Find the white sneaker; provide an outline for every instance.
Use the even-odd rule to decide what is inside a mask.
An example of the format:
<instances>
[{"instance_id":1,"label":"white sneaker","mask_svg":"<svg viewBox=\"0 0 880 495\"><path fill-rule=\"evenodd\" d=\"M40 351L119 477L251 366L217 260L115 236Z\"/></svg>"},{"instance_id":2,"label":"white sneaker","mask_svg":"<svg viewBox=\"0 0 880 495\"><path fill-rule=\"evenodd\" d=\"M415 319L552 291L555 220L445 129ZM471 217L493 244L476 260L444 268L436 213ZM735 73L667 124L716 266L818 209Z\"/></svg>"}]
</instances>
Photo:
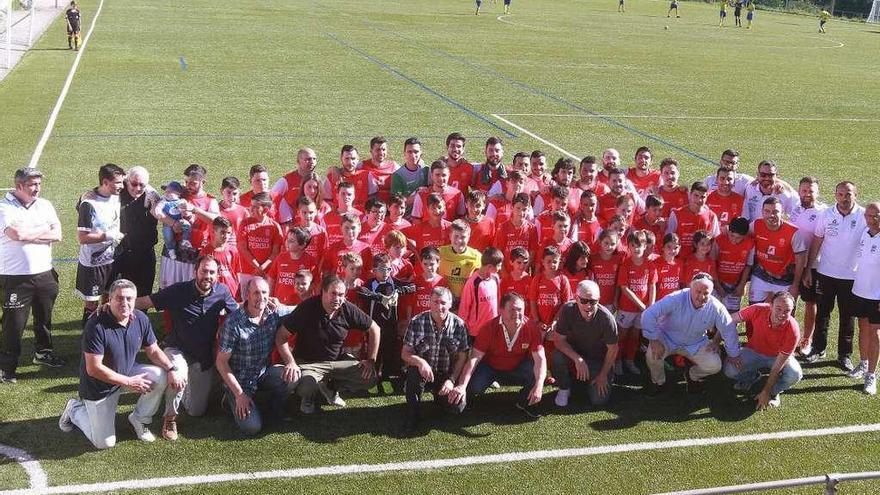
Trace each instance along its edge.
<instances>
[{"instance_id":1,"label":"white sneaker","mask_svg":"<svg viewBox=\"0 0 880 495\"><path fill-rule=\"evenodd\" d=\"M864 377L867 372L868 368L868 362L865 360L860 360L858 365L851 371L847 374L849 378L860 379Z\"/></svg>"},{"instance_id":2,"label":"white sneaker","mask_svg":"<svg viewBox=\"0 0 880 495\"><path fill-rule=\"evenodd\" d=\"M625 368L627 372L634 375L639 376L641 375L641 371L638 367L633 360L625 360L623 363Z\"/></svg>"},{"instance_id":3,"label":"white sneaker","mask_svg":"<svg viewBox=\"0 0 880 495\"><path fill-rule=\"evenodd\" d=\"M319 381L318 385L318 389L321 394L324 398L328 405L344 408L346 405L346 401L341 398L338 391L330 389L325 383Z\"/></svg>"},{"instance_id":4,"label":"white sneaker","mask_svg":"<svg viewBox=\"0 0 880 495\"><path fill-rule=\"evenodd\" d=\"M490 389L491 388L495 390L501 389L501 385L497 381L493 381L490 385Z\"/></svg>"},{"instance_id":5,"label":"white sneaker","mask_svg":"<svg viewBox=\"0 0 880 495\"><path fill-rule=\"evenodd\" d=\"M617 376L621 376L624 374L622 361L616 361L614 365L614 374Z\"/></svg>"},{"instance_id":6,"label":"white sneaker","mask_svg":"<svg viewBox=\"0 0 880 495\"><path fill-rule=\"evenodd\" d=\"M768 405L769 407L773 407L775 408L780 406L781 404L781 399L779 394L777 394L769 400Z\"/></svg>"},{"instance_id":7,"label":"white sneaker","mask_svg":"<svg viewBox=\"0 0 880 495\"><path fill-rule=\"evenodd\" d=\"M59 419L59 423L58 423L60 430L66 433L72 432L74 430L75 426L71 418L71 411L73 407L76 402L76 399L69 399Z\"/></svg>"},{"instance_id":8,"label":"white sneaker","mask_svg":"<svg viewBox=\"0 0 880 495\"><path fill-rule=\"evenodd\" d=\"M148 428L148 426L140 422L134 417L134 413L130 413L128 417L129 422L132 426L135 432L138 439L145 442L154 442L156 438Z\"/></svg>"},{"instance_id":9,"label":"white sneaker","mask_svg":"<svg viewBox=\"0 0 880 495\"><path fill-rule=\"evenodd\" d=\"M876 373L867 373L867 371L864 375L864 393L872 396L876 395L877 391Z\"/></svg>"},{"instance_id":10,"label":"white sneaker","mask_svg":"<svg viewBox=\"0 0 880 495\"><path fill-rule=\"evenodd\" d=\"M563 408L568 406L570 395L570 389L559 389L555 398L554 402L556 406Z\"/></svg>"}]
</instances>

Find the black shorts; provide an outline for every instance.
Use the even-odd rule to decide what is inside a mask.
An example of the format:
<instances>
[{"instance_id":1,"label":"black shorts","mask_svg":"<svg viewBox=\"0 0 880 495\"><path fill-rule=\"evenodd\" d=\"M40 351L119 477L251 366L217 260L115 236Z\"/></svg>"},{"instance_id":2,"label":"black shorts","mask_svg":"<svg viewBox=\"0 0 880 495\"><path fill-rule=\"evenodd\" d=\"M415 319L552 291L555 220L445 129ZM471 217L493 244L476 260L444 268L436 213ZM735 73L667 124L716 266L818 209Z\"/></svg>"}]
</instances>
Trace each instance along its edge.
<instances>
[{"instance_id":1,"label":"black shorts","mask_svg":"<svg viewBox=\"0 0 880 495\"><path fill-rule=\"evenodd\" d=\"M75 290L76 295L85 301L90 302L100 301L101 296L107 293L111 279L112 263L95 267L84 266L80 262L77 267Z\"/></svg>"},{"instance_id":2,"label":"black shorts","mask_svg":"<svg viewBox=\"0 0 880 495\"><path fill-rule=\"evenodd\" d=\"M73 34L78 33L82 30L79 23L69 23L69 26L67 30L68 34Z\"/></svg>"},{"instance_id":3,"label":"black shorts","mask_svg":"<svg viewBox=\"0 0 880 495\"><path fill-rule=\"evenodd\" d=\"M874 324L880 324L880 300L869 300L853 294L852 307L855 316L868 319L869 323Z\"/></svg>"},{"instance_id":4,"label":"black shorts","mask_svg":"<svg viewBox=\"0 0 880 495\"><path fill-rule=\"evenodd\" d=\"M819 283L819 277L818 273L816 269L811 269L812 279L813 283L811 287L806 287L802 280L799 286L799 296L802 301L807 302L817 302L818 298L817 292L816 290Z\"/></svg>"}]
</instances>

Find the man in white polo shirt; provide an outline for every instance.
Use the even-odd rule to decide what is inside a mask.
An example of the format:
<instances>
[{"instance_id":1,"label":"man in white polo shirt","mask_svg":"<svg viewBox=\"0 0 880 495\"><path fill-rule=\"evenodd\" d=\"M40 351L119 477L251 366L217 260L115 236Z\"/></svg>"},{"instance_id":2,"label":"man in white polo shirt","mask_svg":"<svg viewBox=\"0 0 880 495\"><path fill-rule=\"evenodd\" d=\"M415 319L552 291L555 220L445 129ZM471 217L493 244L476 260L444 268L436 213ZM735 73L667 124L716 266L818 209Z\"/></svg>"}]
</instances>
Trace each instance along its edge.
<instances>
[{"instance_id":1,"label":"man in white polo shirt","mask_svg":"<svg viewBox=\"0 0 880 495\"><path fill-rule=\"evenodd\" d=\"M777 163L766 160L759 163L757 182L749 185L742 194L745 198L743 203L742 216L753 222L761 218L764 201L771 197L778 198L785 214L790 214L799 201L797 193L790 185L779 177Z\"/></svg>"},{"instance_id":2,"label":"man in white polo shirt","mask_svg":"<svg viewBox=\"0 0 880 495\"><path fill-rule=\"evenodd\" d=\"M819 180L814 177L807 176L802 178L799 183L798 190L800 204L793 209L788 220L798 228L797 234L801 237L807 248L811 245L816 225L828 205L819 200ZM818 297L815 282L808 287L802 277L799 293L800 298L804 303L804 319L801 328L801 339L795 352L802 357L809 355L816 319ZM816 270L818 259L814 259L804 269L809 272L814 281L817 277Z\"/></svg>"},{"instance_id":3,"label":"man in white polo shirt","mask_svg":"<svg viewBox=\"0 0 880 495\"><path fill-rule=\"evenodd\" d=\"M853 307L855 315L859 317L859 347L861 360L867 363L864 367L861 362L859 368L864 368L864 392L869 395L875 395L877 391L876 368L880 354L880 203L875 202L867 205L864 214L867 227L861 235L856 256L858 265L852 291L854 298Z\"/></svg>"},{"instance_id":4,"label":"man in white polo shirt","mask_svg":"<svg viewBox=\"0 0 880 495\"><path fill-rule=\"evenodd\" d=\"M844 181L835 186L836 205L825 210L818 220L814 233L814 239L810 247L809 260L819 259L817 267L817 280L806 280L816 284L817 304L816 327L813 337L812 352L807 358L807 362L815 362L825 356L830 318L836 298L839 311L839 327L837 359L839 365L845 372L854 372L858 378L864 373L864 369L855 370L851 361L853 346L854 325L852 306L852 288L856 273L857 259L854 255L857 251L862 234L866 227L864 209L856 203L857 195L857 187L852 182Z\"/></svg>"},{"instance_id":5,"label":"man in white polo shirt","mask_svg":"<svg viewBox=\"0 0 880 495\"><path fill-rule=\"evenodd\" d=\"M733 170L730 174L733 180L733 185L732 189L736 194L743 195L749 185L753 182L755 178L738 170L740 158L738 152L732 149L728 149L723 152L719 161L719 166ZM710 174L704 181L711 191L718 189L717 174Z\"/></svg>"},{"instance_id":6,"label":"man in white polo shirt","mask_svg":"<svg viewBox=\"0 0 880 495\"><path fill-rule=\"evenodd\" d=\"M32 307L34 317L33 328L35 339L34 363L54 367L60 367L66 364L65 360L54 354L51 337L51 317L58 290L58 277L52 265L52 244L61 240L62 236L60 223L53 205L48 201L39 197L43 174L35 168L21 168L14 173L15 189L0 200L0 292L2 296L2 338L0 342L0 383L15 383L17 366L21 350L21 338Z\"/></svg>"}]
</instances>

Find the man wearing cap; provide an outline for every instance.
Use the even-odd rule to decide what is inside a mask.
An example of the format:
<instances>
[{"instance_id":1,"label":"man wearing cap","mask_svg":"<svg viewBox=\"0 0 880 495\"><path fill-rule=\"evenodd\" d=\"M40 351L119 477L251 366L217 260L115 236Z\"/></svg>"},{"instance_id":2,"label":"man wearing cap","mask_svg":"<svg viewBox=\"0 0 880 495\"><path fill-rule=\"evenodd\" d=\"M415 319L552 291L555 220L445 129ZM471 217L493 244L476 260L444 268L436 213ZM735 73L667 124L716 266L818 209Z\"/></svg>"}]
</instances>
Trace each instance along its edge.
<instances>
[{"instance_id":1,"label":"man wearing cap","mask_svg":"<svg viewBox=\"0 0 880 495\"><path fill-rule=\"evenodd\" d=\"M2 337L0 341L0 383L14 383L16 379L16 370L21 350L21 338L32 307L34 316L35 352L33 363L56 367L64 366L65 361L54 354L51 336L51 317L58 290L58 277L52 265L52 244L62 239L61 226L54 207L49 201L39 197L43 174L35 168L21 168L14 173L15 188L0 199L0 296L2 300Z\"/></svg>"},{"instance_id":2,"label":"man wearing cap","mask_svg":"<svg viewBox=\"0 0 880 495\"><path fill-rule=\"evenodd\" d=\"M718 329L718 334L723 338L728 356L735 358L741 353L735 326L731 324L731 316L720 301L712 295L714 285L711 277L704 273L697 273L691 282L689 288L673 292L642 312L641 321L643 335L650 342L646 355L646 362L650 372L650 380L647 390L649 394L654 394L667 381L663 362L667 356L674 354L685 356L694 363L685 373L689 393L702 393L703 379L722 370L722 362L718 350L717 338L710 341L706 334L713 328Z\"/></svg>"},{"instance_id":3,"label":"man wearing cap","mask_svg":"<svg viewBox=\"0 0 880 495\"><path fill-rule=\"evenodd\" d=\"M157 230L157 219L153 214L153 210L160 200L160 196L154 188L149 185L150 174L143 166L135 166L130 168L124 181L124 186L119 196L121 223L121 231L125 236L119 246L113 268L111 280L122 278L130 280L136 285L139 296L151 294L155 278L156 266L155 246L158 241Z\"/></svg>"}]
</instances>

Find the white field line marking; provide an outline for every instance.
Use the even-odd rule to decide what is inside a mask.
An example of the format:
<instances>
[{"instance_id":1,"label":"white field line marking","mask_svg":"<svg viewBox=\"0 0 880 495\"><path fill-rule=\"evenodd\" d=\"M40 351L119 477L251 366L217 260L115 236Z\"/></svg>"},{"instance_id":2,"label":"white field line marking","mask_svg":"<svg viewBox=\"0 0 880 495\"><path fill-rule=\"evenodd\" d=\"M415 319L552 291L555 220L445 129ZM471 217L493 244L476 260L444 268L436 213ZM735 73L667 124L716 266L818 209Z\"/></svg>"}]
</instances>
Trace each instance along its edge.
<instances>
[{"instance_id":1,"label":"white field line marking","mask_svg":"<svg viewBox=\"0 0 880 495\"><path fill-rule=\"evenodd\" d=\"M57 101L50 115L46 126L38 142L30 161L28 165L29 168L36 168L38 164L46 144L54 128L55 123L59 114L87 45L102 9L105 0L101 0L92 20L90 27L75 58L74 62L65 81Z\"/></svg>"},{"instance_id":2,"label":"white field line marking","mask_svg":"<svg viewBox=\"0 0 880 495\"><path fill-rule=\"evenodd\" d=\"M494 117L517 129L527 135L547 145L568 156L577 160L581 158L569 152L555 144L549 141L544 139L539 136L520 126L519 126L497 114L490 114Z\"/></svg>"},{"instance_id":3,"label":"white field line marking","mask_svg":"<svg viewBox=\"0 0 880 495\"><path fill-rule=\"evenodd\" d=\"M535 27L528 25L520 23L510 21L503 19L514 14L503 14L496 17L496 20L509 25L519 27L523 27L528 29L537 30L543 30L545 29Z\"/></svg>"},{"instance_id":4,"label":"white field line marking","mask_svg":"<svg viewBox=\"0 0 880 495\"><path fill-rule=\"evenodd\" d=\"M25 451L20 449L0 444L0 456L8 458L16 462L24 469L28 476L30 484L30 490L43 492L48 486L48 477L38 461Z\"/></svg>"},{"instance_id":5,"label":"white field line marking","mask_svg":"<svg viewBox=\"0 0 880 495\"><path fill-rule=\"evenodd\" d=\"M595 115L579 114L526 113L505 113L503 114L492 114L497 117L506 116L559 117L602 118L621 118L644 119L675 120L732 120L755 121L805 121L828 122L880 122L880 118L836 118L814 117L771 117L749 116L693 116L671 115L642 115L620 114L599 114Z\"/></svg>"},{"instance_id":6,"label":"white field line marking","mask_svg":"<svg viewBox=\"0 0 880 495\"><path fill-rule=\"evenodd\" d=\"M88 484L53 486L40 490L14 490L0 491L0 495L24 495L90 493L134 489L145 489L227 482L272 479L285 479L352 474L377 473L405 471L415 471L527 461L580 457L665 449L700 447L742 443L806 438L880 431L880 423L809 430L801 430L732 436L635 443L566 449L532 451L454 458L379 464L357 464L256 472L144 479Z\"/></svg>"}]
</instances>

